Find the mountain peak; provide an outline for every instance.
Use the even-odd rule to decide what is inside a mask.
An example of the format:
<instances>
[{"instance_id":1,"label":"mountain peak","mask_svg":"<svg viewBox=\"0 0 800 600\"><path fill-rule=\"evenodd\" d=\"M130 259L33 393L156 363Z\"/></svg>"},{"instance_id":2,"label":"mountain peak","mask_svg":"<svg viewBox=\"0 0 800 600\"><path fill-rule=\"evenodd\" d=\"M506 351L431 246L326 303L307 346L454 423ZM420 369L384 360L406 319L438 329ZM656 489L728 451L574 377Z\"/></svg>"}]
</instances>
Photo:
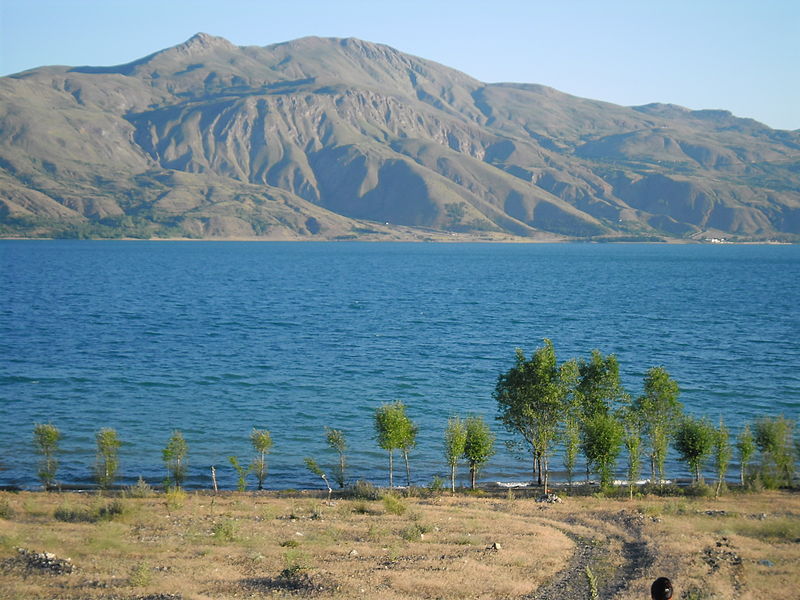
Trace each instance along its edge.
<instances>
[{"instance_id":1,"label":"mountain peak","mask_svg":"<svg viewBox=\"0 0 800 600\"><path fill-rule=\"evenodd\" d=\"M173 48L178 51L192 54L204 52L213 49L221 48L228 49L233 49L237 47L223 37L215 36L202 32L198 32L185 42Z\"/></svg>"}]
</instances>

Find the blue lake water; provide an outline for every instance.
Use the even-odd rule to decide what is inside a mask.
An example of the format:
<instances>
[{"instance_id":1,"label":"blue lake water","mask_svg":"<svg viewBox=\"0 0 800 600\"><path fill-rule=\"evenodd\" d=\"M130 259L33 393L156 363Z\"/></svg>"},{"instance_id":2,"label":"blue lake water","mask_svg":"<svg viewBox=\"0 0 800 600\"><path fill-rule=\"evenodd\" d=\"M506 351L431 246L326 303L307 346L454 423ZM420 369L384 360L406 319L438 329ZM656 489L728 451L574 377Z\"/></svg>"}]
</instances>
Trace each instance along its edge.
<instances>
[{"instance_id":1,"label":"blue lake water","mask_svg":"<svg viewBox=\"0 0 800 600\"><path fill-rule=\"evenodd\" d=\"M679 383L685 410L717 420L721 414L732 429L764 413L800 417L800 246L666 245L557 245L34 241L0 241L0 486L36 487L32 440L33 423L53 422L63 433L59 481L89 486L94 458L94 434L100 427L114 427L125 443L121 451L122 484L143 477L157 483L165 477L160 453L173 429L182 429L190 447L190 486L210 486L210 465L216 465L222 485L235 485L227 456L251 457L248 434L254 426L271 430L274 442L267 485L274 488L318 486L318 480L302 466L305 455L331 466L336 458L323 442L325 424L345 430L349 443L350 476L387 484L387 457L374 442L373 413L380 404L402 399L421 430L411 460L414 483L428 484L435 474L445 475L441 437L449 415L484 414L498 435L498 452L481 475L484 480L528 480L530 459L503 446L515 437L499 428L492 393L498 374L512 366L516 346L530 352L551 337L561 360L588 355L593 347L618 356L627 391L637 396L646 369L662 364ZM672 457L667 475L687 473ZM562 461L556 456L550 462L557 471Z\"/></svg>"}]
</instances>

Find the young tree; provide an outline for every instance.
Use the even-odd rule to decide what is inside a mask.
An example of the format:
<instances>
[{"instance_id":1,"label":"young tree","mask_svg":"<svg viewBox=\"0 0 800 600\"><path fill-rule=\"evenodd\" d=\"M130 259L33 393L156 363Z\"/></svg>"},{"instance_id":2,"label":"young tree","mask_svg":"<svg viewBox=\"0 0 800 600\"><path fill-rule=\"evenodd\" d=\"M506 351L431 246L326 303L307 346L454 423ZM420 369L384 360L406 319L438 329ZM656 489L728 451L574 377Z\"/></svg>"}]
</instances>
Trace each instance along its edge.
<instances>
[{"instance_id":1,"label":"young tree","mask_svg":"<svg viewBox=\"0 0 800 600\"><path fill-rule=\"evenodd\" d=\"M652 367L647 373L644 382L644 393L633 403L633 408L640 413L650 452L651 474L653 480L664 481L664 465L670 440L673 436L672 426L679 422L682 414L682 404L678 401L679 389L677 382L670 378L668 372L662 367Z\"/></svg>"},{"instance_id":2,"label":"young tree","mask_svg":"<svg viewBox=\"0 0 800 600\"><path fill-rule=\"evenodd\" d=\"M495 437L481 416L467 418L465 425L466 432L463 455L469 464L470 470L471 488L475 490L476 484L477 473L481 466L485 464L494 453L494 445Z\"/></svg>"},{"instance_id":3,"label":"young tree","mask_svg":"<svg viewBox=\"0 0 800 600\"><path fill-rule=\"evenodd\" d=\"M58 443L61 437L61 433L57 427L51 424L36 424L34 428L34 442L37 453L41 455L38 473L38 475L46 491L55 485L55 479L58 466L57 451L58 453Z\"/></svg>"},{"instance_id":4,"label":"young tree","mask_svg":"<svg viewBox=\"0 0 800 600\"><path fill-rule=\"evenodd\" d=\"M188 460L188 445L183 436L182 432L178 430L174 430L166 446L162 451L162 457L169 475L167 479L167 487L173 485L179 489L185 478Z\"/></svg>"},{"instance_id":5,"label":"young tree","mask_svg":"<svg viewBox=\"0 0 800 600\"><path fill-rule=\"evenodd\" d=\"M587 419L599 413L607 414L613 409L615 404L621 401L624 396L624 389L620 381L618 360L613 354L604 357L599 349L593 349L590 361L582 359L578 362L579 376L577 388L581 402L582 413Z\"/></svg>"},{"instance_id":6,"label":"young tree","mask_svg":"<svg viewBox=\"0 0 800 600\"><path fill-rule=\"evenodd\" d=\"M762 418L755 421L754 432L755 443L762 455L762 467L765 471L773 465L776 472L778 481L782 481L787 486L791 485L794 466L793 432L794 422L781 416L780 417Z\"/></svg>"},{"instance_id":7,"label":"young tree","mask_svg":"<svg viewBox=\"0 0 800 600\"><path fill-rule=\"evenodd\" d=\"M250 437L251 443L257 454L252 463L252 469L256 476L258 483L258 490L262 490L268 472L267 455L272 448L273 442L269 431L265 429L258 429L254 428L251 432Z\"/></svg>"},{"instance_id":8,"label":"young tree","mask_svg":"<svg viewBox=\"0 0 800 600\"><path fill-rule=\"evenodd\" d=\"M237 491L242 492L246 491L247 483L246 478L252 470L252 465L246 467L240 464L237 456L229 456L229 461L237 473Z\"/></svg>"},{"instance_id":9,"label":"young tree","mask_svg":"<svg viewBox=\"0 0 800 600\"><path fill-rule=\"evenodd\" d=\"M627 452L628 462L627 475L629 487L629 493L631 500L633 497L633 487L640 474L641 470L642 425L639 414L627 405L620 413L620 419L623 429L623 443Z\"/></svg>"},{"instance_id":10,"label":"young tree","mask_svg":"<svg viewBox=\"0 0 800 600\"><path fill-rule=\"evenodd\" d=\"M686 462L692 473L694 482L698 483L702 482L702 469L703 463L711 453L714 446L716 431L706 418L699 419L687 415L681 420L674 437L674 446L682 461Z\"/></svg>"},{"instance_id":11,"label":"young tree","mask_svg":"<svg viewBox=\"0 0 800 600\"><path fill-rule=\"evenodd\" d=\"M571 390L566 382L574 370L571 366L562 370L558 368L555 351L551 340L545 338L543 347L537 349L528 361L521 349L516 349L516 359L513 367L499 376L494 393L499 409L498 418L509 431L519 433L531 448L535 474L539 464L539 482L547 492L548 482L548 459L551 446L557 436Z\"/></svg>"},{"instance_id":12,"label":"young tree","mask_svg":"<svg viewBox=\"0 0 800 600\"><path fill-rule=\"evenodd\" d=\"M719 427L715 430L713 451L714 459L714 464L717 477L717 482L715 492L715 497L718 497L722 488L732 453L732 450L729 437L729 433L721 417Z\"/></svg>"},{"instance_id":13,"label":"young tree","mask_svg":"<svg viewBox=\"0 0 800 600\"><path fill-rule=\"evenodd\" d=\"M563 437L564 460L563 462L567 475L568 484L572 489L573 476L578 453L581 447L581 427L577 416L568 412L564 420Z\"/></svg>"},{"instance_id":14,"label":"young tree","mask_svg":"<svg viewBox=\"0 0 800 600\"><path fill-rule=\"evenodd\" d=\"M97 447L95 469L95 477L98 484L101 489L106 490L113 484L119 465L118 451L121 445L121 443L115 430L110 428L103 428L96 435L96 441Z\"/></svg>"},{"instance_id":15,"label":"young tree","mask_svg":"<svg viewBox=\"0 0 800 600\"><path fill-rule=\"evenodd\" d=\"M322 478L327 488L328 492L328 500L330 501L332 493L332 489L329 483L327 476L314 459L310 457L305 457L304 462L309 471Z\"/></svg>"},{"instance_id":16,"label":"young tree","mask_svg":"<svg viewBox=\"0 0 800 600\"><path fill-rule=\"evenodd\" d=\"M613 414L609 413L597 412L586 420L584 424L584 451L587 458L595 468L600 476L600 484L602 489L607 488L611 483L616 460L620 452L624 433L623 427Z\"/></svg>"},{"instance_id":17,"label":"young tree","mask_svg":"<svg viewBox=\"0 0 800 600\"><path fill-rule=\"evenodd\" d=\"M410 471L408 457L408 453L414 446L416 442L417 429L411 420L406 416L404 404L399 401L392 404L386 404L378 408L375 415L375 423L378 445L389 452L389 474L390 488L393 488L393 456L394 450L400 449L405 461L408 484L410 487Z\"/></svg>"},{"instance_id":18,"label":"young tree","mask_svg":"<svg viewBox=\"0 0 800 600\"><path fill-rule=\"evenodd\" d=\"M467 431L464 423L460 417L451 417L448 421L444 436L444 443L445 457L450 470L451 478L451 491L455 493L456 473L458 462L463 457L466 441Z\"/></svg>"},{"instance_id":19,"label":"young tree","mask_svg":"<svg viewBox=\"0 0 800 600\"><path fill-rule=\"evenodd\" d=\"M326 427L326 440L329 446L338 453L339 459L338 469L334 472L334 477L340 488L344 488L346 481L345 473L346 463L345 450L346 452L346 441L345 436L342 430Z\"/></svg>"},{"instance_id":20,"label":"young tree","mask_svg":"<svg viewBox=\"0 0 800 600\"><path fill-rule=\"evenodd\" d=\"M744 428L740 433L737 439L736 446L739 455L740 469L740 477L741 485L745 486L747 467L755 452L756 448L755 440L750 428L750 424L746 424Z\"/></svg>"}]
</instances>

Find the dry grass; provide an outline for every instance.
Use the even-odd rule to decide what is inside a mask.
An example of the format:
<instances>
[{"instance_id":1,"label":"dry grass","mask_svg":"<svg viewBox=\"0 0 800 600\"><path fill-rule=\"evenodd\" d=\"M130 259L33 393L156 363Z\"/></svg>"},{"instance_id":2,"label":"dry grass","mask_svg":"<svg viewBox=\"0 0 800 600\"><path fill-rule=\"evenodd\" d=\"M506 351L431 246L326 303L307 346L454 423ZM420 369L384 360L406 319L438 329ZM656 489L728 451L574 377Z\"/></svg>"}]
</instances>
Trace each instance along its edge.
<instances>
[{"instance_id":1,"label":"dry grass","mask_svg":"<svg viewBox=\"0 0 800 600\"><path fill-rule=\"evenodd\" d=\"M121 514L116 509L110 518L67 521L55 519L55 513L101 515L109 500L80 494L0 493L6 519L0 518L0 599L75 598L100 599L145 597L149 594L178 594L185 599L286 597L311 596L322 599L517 598L531 595L576 565L574 556L578 547L592 548L590 565L603 597L644 598L654 577L665 574L675 580L679 597L757 599L787 598L783 590L800 588L800 495L785 493L727 496L719 500L650 498L633 501L573 497L558 505L542 505L527 499L472 497L401 498L402 512L390 501L337 500L330 503L310 495L228 493L217 496L188 493L181 506L166 506L164 496L124 499ZM51 575L21 568L14 547L54 553L59 558L71 558L77 570L70 575Z\"/></svg>"}]
</instances>

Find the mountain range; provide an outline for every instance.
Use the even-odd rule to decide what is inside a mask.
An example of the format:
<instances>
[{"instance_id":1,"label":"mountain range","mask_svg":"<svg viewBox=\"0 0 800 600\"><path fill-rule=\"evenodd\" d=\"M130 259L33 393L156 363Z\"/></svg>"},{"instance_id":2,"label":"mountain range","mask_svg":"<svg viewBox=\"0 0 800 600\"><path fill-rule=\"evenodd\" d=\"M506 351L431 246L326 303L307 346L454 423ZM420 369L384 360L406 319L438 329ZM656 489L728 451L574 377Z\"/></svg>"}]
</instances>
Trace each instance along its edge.
<instances>
[{"instance_id":1,"label":"mountain range","mask_svg":"<svg viewBox=\"0 0 800 600\"><path fill-rule=\"evenodd\" d=\"M0 235L7 237L90 237L267 239L464 240L702 240L707 239L800 241L800 131L781 131L721 110L692 110L664 103L630 107L575 97L538 84L484 83L456 70L382 45L354 39L306 38L264 47L238 47L222 38L201 33L178 45L124 65L108 67L43 67L0 78Z\"/></svg>"}]
</instances>

